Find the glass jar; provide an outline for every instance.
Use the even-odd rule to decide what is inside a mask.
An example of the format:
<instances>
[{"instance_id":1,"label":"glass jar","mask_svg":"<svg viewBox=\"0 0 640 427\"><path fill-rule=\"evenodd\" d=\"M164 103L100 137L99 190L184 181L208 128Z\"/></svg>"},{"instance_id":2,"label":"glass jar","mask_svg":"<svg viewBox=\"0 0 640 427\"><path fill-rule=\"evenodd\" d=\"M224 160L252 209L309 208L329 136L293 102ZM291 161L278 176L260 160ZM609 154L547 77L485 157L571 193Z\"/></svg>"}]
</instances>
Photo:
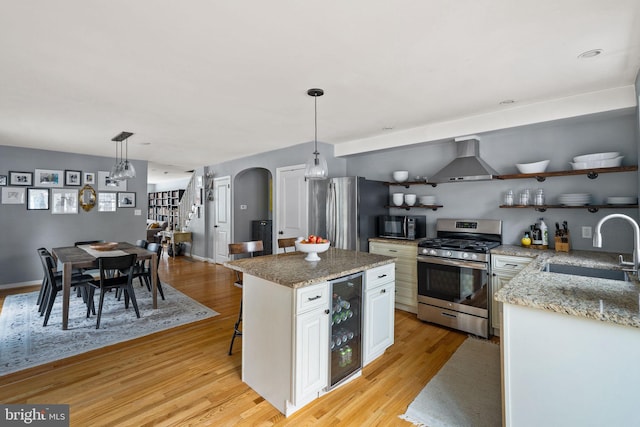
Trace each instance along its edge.
<instances>
[{"instance_id":1,"label":"glass jar","mask_svg":"<svg viewBox=\"0 0 640 427\"><path fill-rule=\"evenodd\" d=\"M537 189L535 194L534 201L534 205L539 206L543 206L545 203L544 189Z\"/></svg>"},{"instance_id":2,"label":"glass jar","mask_svg":"<svg viewBox=\"0 0 640 427\"><path fill-rule=\"evenodd\" d=\"M520 192L519 203L519 205L526 206L528 206L530 202L530 193L529 189L525 189Z\"/></svg>"},{"instance_id":3,"label":"glass jar","mask_svg":"<svg viewBox=\"0 0 640 427\"><path fill-rule=\"evenodd\" d=\"M504 195L504 205L509 206L513 206L514 204L514 195L512 190L508 190Z\"/></svg>"}]
</instances>

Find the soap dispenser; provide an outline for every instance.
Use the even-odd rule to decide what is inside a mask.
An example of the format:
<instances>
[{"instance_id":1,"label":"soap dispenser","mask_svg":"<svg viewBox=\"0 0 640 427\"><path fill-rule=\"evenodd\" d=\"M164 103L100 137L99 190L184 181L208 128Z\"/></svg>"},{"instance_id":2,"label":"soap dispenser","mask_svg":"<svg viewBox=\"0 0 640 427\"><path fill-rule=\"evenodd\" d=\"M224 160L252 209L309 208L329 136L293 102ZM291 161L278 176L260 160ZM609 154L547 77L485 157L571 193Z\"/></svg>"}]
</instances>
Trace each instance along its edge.
<instances>
[{"instance_id":1,"label":"soap dispenser","mask_svg":"<svg viewBox=\"0 0 640 427\"><path fill-rule=\"evenodd\" d=\"M541 232L542 244L544 246L548 246L548 228L545 223L542 217L539 220L539 224L538 228L539 228Z\"/></svg>"}]
</instances>

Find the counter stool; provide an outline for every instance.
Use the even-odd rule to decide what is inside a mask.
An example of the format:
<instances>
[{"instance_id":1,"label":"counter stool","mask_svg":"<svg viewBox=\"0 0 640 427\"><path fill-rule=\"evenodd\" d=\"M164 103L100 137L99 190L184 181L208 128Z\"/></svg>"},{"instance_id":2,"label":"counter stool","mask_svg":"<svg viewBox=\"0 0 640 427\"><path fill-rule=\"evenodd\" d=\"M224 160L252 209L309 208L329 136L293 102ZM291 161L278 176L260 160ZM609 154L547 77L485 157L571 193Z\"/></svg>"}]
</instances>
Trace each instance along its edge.
<instances>
[{"instance_id":1,"label":"counter stool","mask_svg":"<svg viewBox=\"0 0 640 427\"><path fill-rule=\"evenodd\" d=\"M257 252L263 251L263 242L260 240L256 241L233 243L229 244L229 255L235 255L234 259L240 258L239 255L248 254L251 258ZM240 328L240 324L242 320L242 297L241 297L239 314L236 322L234 326L234 331L229 350L228 355L232 355L232 350L235 338L242 335ZM233 284L241 289L243 286L242 279L239 271L235 271L236 275L236 280Z\"/></svg>"}]
</instances>

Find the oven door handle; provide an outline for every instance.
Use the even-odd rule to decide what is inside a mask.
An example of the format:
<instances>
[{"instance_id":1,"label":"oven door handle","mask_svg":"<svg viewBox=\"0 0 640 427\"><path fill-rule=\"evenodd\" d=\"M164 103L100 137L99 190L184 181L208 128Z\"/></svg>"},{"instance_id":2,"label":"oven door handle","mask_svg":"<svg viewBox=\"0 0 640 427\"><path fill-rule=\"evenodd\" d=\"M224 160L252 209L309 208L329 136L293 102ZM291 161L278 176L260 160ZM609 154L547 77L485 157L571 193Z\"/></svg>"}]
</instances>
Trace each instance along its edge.
<instances>
[{"instance_id":1,"label":"oven door handle","mask_svg":"<svg viewBox=\"0 0 640 427\"><path fill-rule=\"evenodd\" d=\"M450 259L445 259L432 257L418 256L417 258L418 262L428 263L460 267L482 270L488 271L488 264L475 262L471 262L462 260Z\"/></svg>"}]
</instances>

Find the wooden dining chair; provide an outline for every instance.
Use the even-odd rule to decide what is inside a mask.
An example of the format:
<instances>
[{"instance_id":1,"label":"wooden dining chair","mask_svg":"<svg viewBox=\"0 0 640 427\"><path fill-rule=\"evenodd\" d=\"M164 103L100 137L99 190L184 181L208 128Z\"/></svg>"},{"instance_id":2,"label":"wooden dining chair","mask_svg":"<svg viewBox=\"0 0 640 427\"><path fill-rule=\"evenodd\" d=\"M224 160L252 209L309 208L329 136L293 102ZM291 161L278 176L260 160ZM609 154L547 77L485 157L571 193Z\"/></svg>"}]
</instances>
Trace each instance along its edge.
<instances>
[{"instance_id":1,"label":"wooden dining chair","mask_svg":"<svg viewBox=\"0 0 640 427\"><path fill-rule=\"evenodd\" d=\"M137 256L133 254L113 257L101 257L97 258L98 266L100 274L99 280L90 280L89 297L92 302L93 300L95 289L100 289L100 298L97 317L96 329L99 329L104 301L105 293L110 290L115 289L123 289L125 300L125 308L128 308L130 298L138 319L140 316L134 289L132 285L133 273ZM109 271L117 271L120 273L113 277L109 277Z\"/></svg>"},{"instance_id":2,"label":"wooden dining chair","mask_svg":"<svg viewBox=\"0 0 640 427\"><path fill-rule=\"evenodd\" d=\"M147 260L141 260L137 262L135 268L134 266L133 279L137 278L142 282L143 279L149 292L152 290L152 259ZM157 256L156 263L156 272L157 288L162 300L165 300L165 298L160 279L157 272L159 267L159 263L162 256L163 246L159 243L149 243L146 249L152 252L155 252Z\"/></svg>"},{"instance_id":3,"label":"wooden dining chair","mask_svg":"<svg viewBox=\"0 0 640 427\"><path fill-rule=\"evenodd\" d=\"M60 291L62 291L63 283L62 275L57 272L56 263L49 251L44 248L39 248L38 251L43 267L44 275L42 294L42 300L40 306L40 316L44 315L44 319L43 326L47 326L55 299ZM95 313L95 308L89 296L89 281L93 279L92 275L82 274L74 274L71 279L71 286L76 287L80 291L84 301L87 305L87 318L91 312Z\"/></svg>"},{"instance_id":4,"label":"wooden dining chair","mask_svg":"<svg viewBox=\"0 0 640 427\"><path fill-rule=\"evenodd\" d=\"M252 241L236 243L230 243L228 247L230 256L239 257L243 255L253 257L254 253L263 251L263 243L260 239L256 241ZM243 335L240 329L240 325L242 320L242 297L241 297L239 314L236 322L234 326L234 330L229 350L228 355L232 355L232 350L235 338ZM241 289L243 286L241 273L236 270L236 280L233 284Z\"/></svg>"},{"instance_id":5,"label":"wooden dining chair","mask_svg":"<svg viewBox=\"0 0 640 427\"><path fill-rule=\"evenodd\" d=\"M292 237L290 238L279 238L278 241L278 248L282 248L285 253L287 252L287 249L289 249L293 248L293 251L295 251L295 243L297 239L298 238Z\"/></svg>"}]
</instances>

